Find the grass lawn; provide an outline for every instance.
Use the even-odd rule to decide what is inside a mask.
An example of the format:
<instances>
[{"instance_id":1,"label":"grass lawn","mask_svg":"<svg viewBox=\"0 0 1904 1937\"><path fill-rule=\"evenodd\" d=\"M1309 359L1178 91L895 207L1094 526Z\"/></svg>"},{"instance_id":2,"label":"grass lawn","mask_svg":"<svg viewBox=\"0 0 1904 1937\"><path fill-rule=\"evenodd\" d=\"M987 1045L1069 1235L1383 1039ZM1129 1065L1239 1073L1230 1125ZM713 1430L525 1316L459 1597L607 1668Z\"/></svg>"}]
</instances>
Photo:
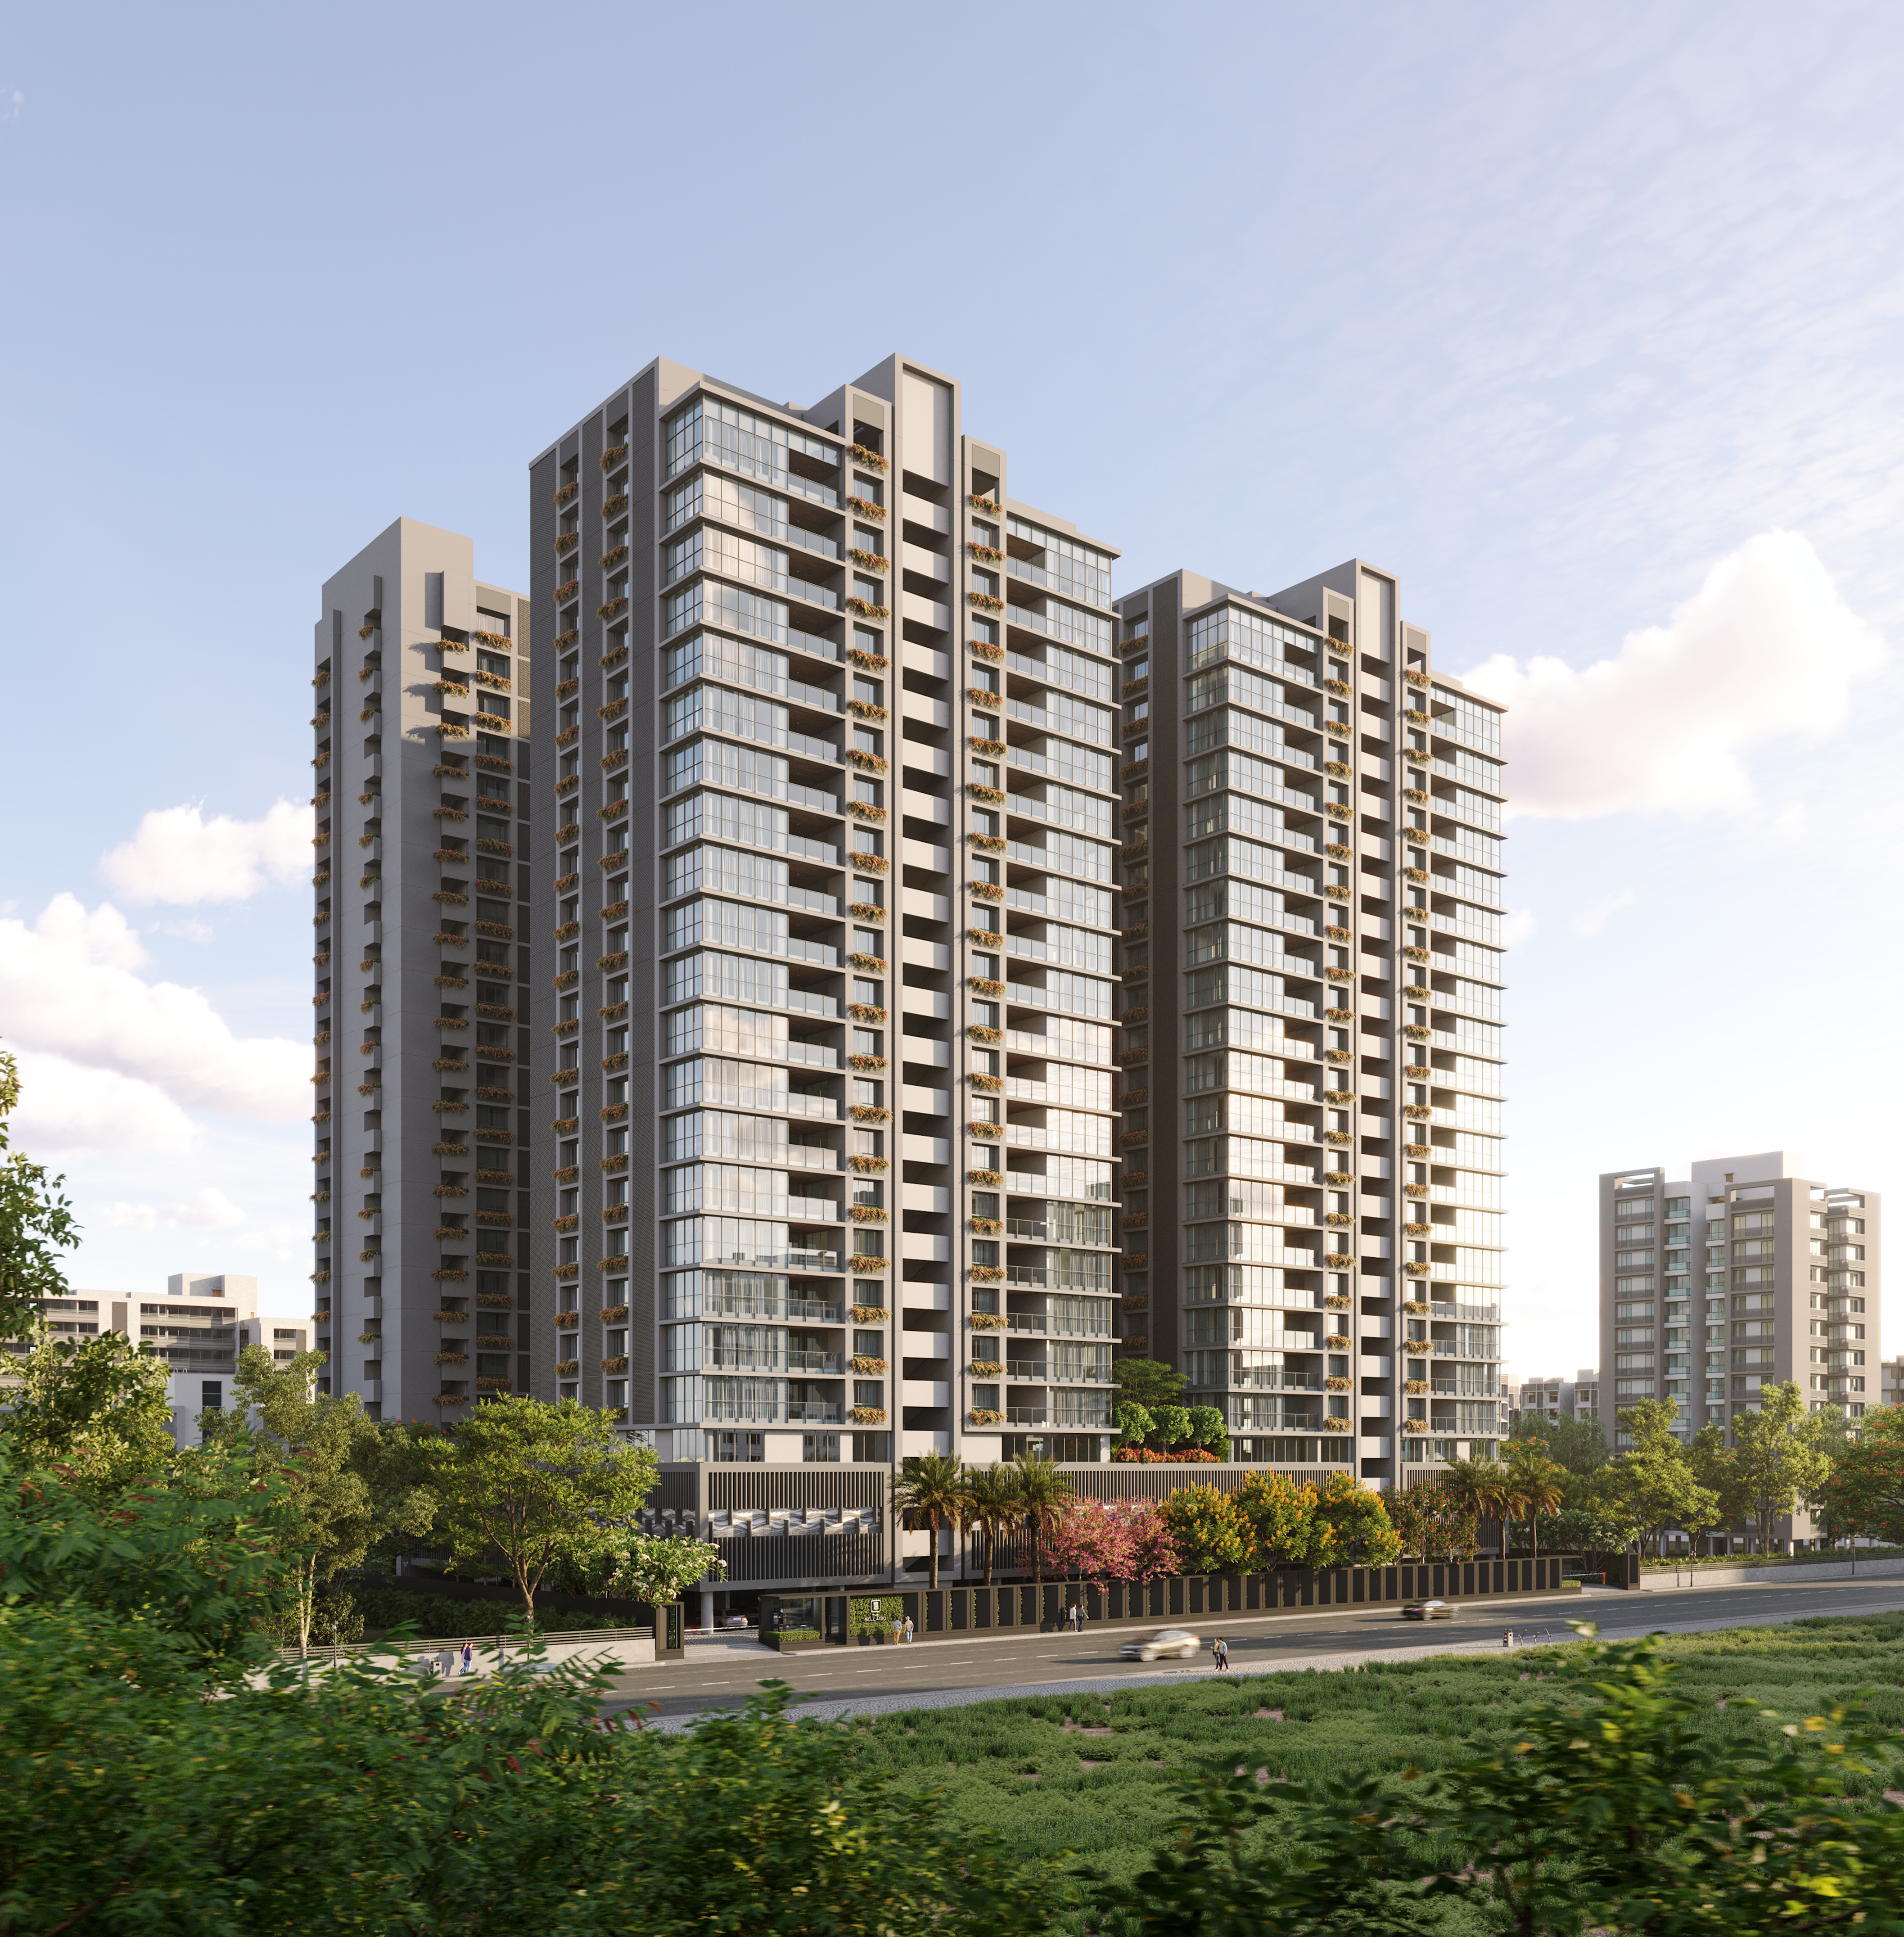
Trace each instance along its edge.
<instances>
[{"instance_id":1,"label":"grass lawn","mask_svg":"<svg viewBox=\"0 0 1904 1937\"><path fill-rule=\"evenodd\" d=\"M1253 1767L1292 1779L1390 1769L1410 1762L1428 1771L1467 1757L1473 1747L1508 1732L1520 1709L1551 1696L1565 1648L1372 1664L1364 1670L1288 1672L1110 1693L1007 1699L950 1709L911 1711L835 1725L865 1768L903 1784L941 1789L956 1814L996 1829L1028 1855L1075 1852L1076 1865L1103 1873L1111 1888L1141 1869L1179 1808L1174 1787L1181 1778ZM1861 1692L1873 1721L1904 1732L1904 1614L1824 1619L1673 1638L1666 1649L1683 1691L1710 1701L1713 1730L1756 1735L1769 1726L1748 1710L1722 1708L1727 1698L1749 1696L1791 1718L1818 1713ZM1066 1932L1098 1928L1080 1916L1055 1927Z\"/></svg>"}]
</instances>

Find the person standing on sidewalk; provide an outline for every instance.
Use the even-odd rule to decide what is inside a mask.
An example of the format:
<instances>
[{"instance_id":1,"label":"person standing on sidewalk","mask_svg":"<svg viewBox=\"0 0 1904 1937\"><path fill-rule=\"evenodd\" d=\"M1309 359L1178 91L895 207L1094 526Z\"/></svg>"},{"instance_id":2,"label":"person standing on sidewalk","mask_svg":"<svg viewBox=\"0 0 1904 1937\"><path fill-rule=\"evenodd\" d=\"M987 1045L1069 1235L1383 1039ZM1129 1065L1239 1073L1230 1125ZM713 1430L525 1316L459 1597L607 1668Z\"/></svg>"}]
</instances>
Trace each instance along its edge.
<instances>
[{"instance_id":1,"label":"person standing on sidewalk","mask_svg":"<svg viewBox=\"0 0 1904 1937\"><path fill-rule=\"evenodd\" d=\"M905 1619L903 1627L903 1638L905 1644L911 1644L914 1640L914 1624L911 1616L908 1614Z\"/></svg>"}]
</instances>

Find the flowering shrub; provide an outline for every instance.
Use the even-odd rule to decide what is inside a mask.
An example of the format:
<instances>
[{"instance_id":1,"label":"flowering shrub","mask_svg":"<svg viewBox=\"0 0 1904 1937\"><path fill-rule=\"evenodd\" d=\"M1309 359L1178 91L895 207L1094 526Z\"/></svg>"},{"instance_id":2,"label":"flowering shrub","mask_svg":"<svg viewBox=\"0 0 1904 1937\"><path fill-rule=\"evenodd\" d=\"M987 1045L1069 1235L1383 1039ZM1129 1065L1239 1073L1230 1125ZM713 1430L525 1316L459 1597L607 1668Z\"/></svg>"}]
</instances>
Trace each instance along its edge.
<instances>
[{"instance_id":1,"label":"flowering shrub","mask_svg":"<svg viewBox=\"0 0 1904 1937\"><path fill-rule=\"evenodd\" d=\"M1075 1497L1067 1502L1062 1517L1039 1542L1042 1566L1049 1572L1078 1577L1102 1587L1108 1581L1145 1582L1185 1571L1177 1535L1158 1502L1150 1500L1102 1501Z\"/></svg>"}]
</instances>

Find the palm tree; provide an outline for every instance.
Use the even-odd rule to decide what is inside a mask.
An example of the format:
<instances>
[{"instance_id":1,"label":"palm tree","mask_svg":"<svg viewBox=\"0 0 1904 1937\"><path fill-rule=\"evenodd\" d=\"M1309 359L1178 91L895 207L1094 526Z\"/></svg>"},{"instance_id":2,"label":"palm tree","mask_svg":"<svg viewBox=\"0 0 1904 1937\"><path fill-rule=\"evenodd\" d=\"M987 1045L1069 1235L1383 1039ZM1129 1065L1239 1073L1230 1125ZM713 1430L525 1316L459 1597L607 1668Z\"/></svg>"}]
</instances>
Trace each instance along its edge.
<instances>
[{"instance_id":1,"label":"palm tree","mask_svg":"<svg viewBox=\"0 0 1904 1937\"><path fill-rule=\"evenodd\" d=\"M1063 1517L1075 1493L1069 1478L1059 1472L1054 1463L1037 1454L1020 1454L1015 1463L1016 1518L1024 1526L1032 1540L1037 1602L1041 1621L1042 1538Z\"/></svg>"},{"instance_id":2,"label":"palm tree","mask_svg":"<svg viewBox=\"0 0 1904 1937\"><path fill-rule=\"evenodd\" d=\"M1439 1479L1439 1485L1457 1514L1475 1519L1502 1514L1505 1484L1499 1468L1492 1462L1457 1459L1448 1462Z\"/></svg>"},{"instance_id":3,"label":"palm tree","mask_svg":"<svg viewBox=\"0 0 1904 1937\"><path fill-rule=\"evenodd\" d=\"M1546 1455L1539 1442L1524 1441L1511 1444L1508 1456L1508 1476L1512 1501L1527 1517L1533 1557L1539 1559L1538 1516L1541 1512L1555 1512L1566 1499L1565 1470Z\"/></svg>"},{"instance_id":4,"label":"palm tree","mask_svg":"<svg viewBox=\"0 0 1904 1937\"><path fill-rule=\"evenodd\" d=\"M1014 1469L994 1461L984 1469L968 1469L965 1481L966 1510L971 1523L982 1531L985 1554L985 1586L993 1585L995 1544L999 1529L1015 1519L1019 1511L1018 1475Z\"/></svg>"},{"instance_id":5,"label":"palm tree","mask_svg":"<svg viewBox=\"0 0 1904 1937\"><path fill-rule=\"evenodd\" d=\"M929 1527L931 1535L929 1561L930 1589L937 1590L941 1525L963 1526L967 1508L966 1481L963 1463L954 1454L935 1453L919 1456L908 1462L907 1469L895 1488L894 1503L906 1526Z\"/></svg>"}]
</instances>

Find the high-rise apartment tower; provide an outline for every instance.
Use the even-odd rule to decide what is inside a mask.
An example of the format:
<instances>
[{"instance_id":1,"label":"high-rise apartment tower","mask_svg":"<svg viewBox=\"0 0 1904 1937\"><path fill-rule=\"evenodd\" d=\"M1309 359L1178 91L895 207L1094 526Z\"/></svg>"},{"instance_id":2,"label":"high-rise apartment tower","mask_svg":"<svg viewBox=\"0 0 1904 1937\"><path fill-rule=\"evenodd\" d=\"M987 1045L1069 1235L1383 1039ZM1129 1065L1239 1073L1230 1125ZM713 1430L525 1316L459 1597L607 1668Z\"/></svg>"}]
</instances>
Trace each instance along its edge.
<instances>
[{"instance_id":1,"label":"high-rise apartment tower","mask_svg":"<svg viewBox=\"0 0 1904 1937\"><path fill-rule=\"evenodd\" d=\"M315 884L315 1343L330 1355L323 1390L359 1393L372 1417L458 1418L480 1393L526 1388L534 1360L529 1326L530 1232L517 1170L526 1161L529 1032L520 1020L528 962L528 608L515 593L476 581L468 538L399 519L326 583L315 635L317 864Z\"/></svg>"},{"instance_id":2,"label":"high-rise apartment tower","mask_svg":"<svg viewBox=\"0 0 1904 1937\"><path fill-rule=\"evenodd\" d=\"M1168 1360L1187 1375L1186 1399L1223 1410L1235 1456L1292 1469L1405 1484L1457 1455L1487 1457L1499 1435L1502 835L1499 708L1433 670L1429 634L1402 620L1396 579L1354 560L1296 587L1265 596L1180 571L1119 599L1123 722L1123 1325L1126 1350Z\"/></svg>"},{"instance_id":3,"label":"high-rise apartment tower","mask_svg":"<svg viewBox=\"0 0 1904 1937\"><path fill-rule=\"evenodd\" d=\"M1741 1412L1757 1409L1764 1385L1795 1381L1812 1409L1839 1406L1854 1419L1880 1400L1881 1200L1877 1193L1808 1180L1797 1156L1776 1151L1699 1161L1678 1181L1659 1166L1606 1173L1599 1178L1601 1366L1608 1387L1602 1414L1614 1439L1615 1413L1647 1397L1673 1399L1682 1436L1709 1424L1727 1428Z\"/></svg>"},{"instance_id":4,"label":"high-rise apartment tower","mask_svg":"<svg viewBox=\"0 0 1904 1937\"><path fill-rule=\"evenodd\" d=\"M649 365L548 447L531 467L535 599L552 644L536 656L538 798L538 866L553 878L554 902L535 938L536 1038L557 1044L549 1110L538 1112L535 1217L556 1247L537 1293L557 1355L536 1390L612 1408L672 1461L877 1463L936 1449L983 1460L1034 1443L1060 1458L1105 1457L1111 1416L1115 679L1110 550L1010 495L1005 452L966 434L956 381L896 356L808 408L778 404L663 359Z\"/></svg>"}]
</instances>

